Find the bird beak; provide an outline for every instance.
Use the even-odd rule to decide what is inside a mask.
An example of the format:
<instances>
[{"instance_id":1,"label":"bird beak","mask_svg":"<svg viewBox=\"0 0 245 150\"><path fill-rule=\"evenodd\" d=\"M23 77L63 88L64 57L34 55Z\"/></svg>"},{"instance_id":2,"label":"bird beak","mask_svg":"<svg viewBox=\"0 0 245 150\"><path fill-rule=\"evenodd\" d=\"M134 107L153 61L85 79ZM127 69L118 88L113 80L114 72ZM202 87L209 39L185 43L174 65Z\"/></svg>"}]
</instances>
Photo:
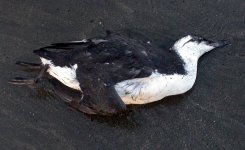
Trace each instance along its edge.
<instances>
[{"instance_id":1,"label":"bird beak","mask_svg":"<svg viewBox=\"0 0 245 150\"><path fill-rule=\"evenodd\" d=\"M221 48L227 45L230 45L227 41L223 40L219 41L217 41L209 43L209 45L214 47L217 48Z\"/></svg>"}]
</instances>

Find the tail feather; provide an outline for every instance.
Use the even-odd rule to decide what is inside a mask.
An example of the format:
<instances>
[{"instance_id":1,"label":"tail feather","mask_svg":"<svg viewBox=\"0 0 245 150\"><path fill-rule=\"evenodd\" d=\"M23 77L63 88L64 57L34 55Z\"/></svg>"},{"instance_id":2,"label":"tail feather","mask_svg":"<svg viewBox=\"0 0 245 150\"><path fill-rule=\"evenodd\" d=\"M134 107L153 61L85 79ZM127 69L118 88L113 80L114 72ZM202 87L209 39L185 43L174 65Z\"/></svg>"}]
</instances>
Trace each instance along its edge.
<instances>
[{"instance_id":1,"label":"tail feather","mask_svg":"<svg viewBox=\"0 0 245 150\"><path fill-rule=\"evenodd\" d=\"M86 44L90 41L86 39L83 40L79 41L73 41L61 43L54 43L50 45L55 46L59 46L57 47L62 46L64 47L65 46L77 45L81 45Z\"/></svg>"},{"instance_id":2,"label":"tail feather","mask_svg":"<svg viewBox=\"0 0 245 150\"><path fill-rule=\"evenodd\" d=\"M77 47L87 46L91 44L91 40L83 39L85 40L77 41L73 41L61 43L54 43L48 46L40 48L42 49L59 50L71 50Z\"/></svg>"}]
</instances>

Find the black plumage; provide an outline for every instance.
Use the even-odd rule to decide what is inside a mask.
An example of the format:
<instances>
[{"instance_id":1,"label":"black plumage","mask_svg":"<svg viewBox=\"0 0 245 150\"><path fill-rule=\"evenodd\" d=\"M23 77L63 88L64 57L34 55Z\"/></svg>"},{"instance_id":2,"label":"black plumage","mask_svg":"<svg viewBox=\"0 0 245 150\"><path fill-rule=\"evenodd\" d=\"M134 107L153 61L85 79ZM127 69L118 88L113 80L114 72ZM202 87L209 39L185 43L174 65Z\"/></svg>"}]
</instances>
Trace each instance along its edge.
<instances>
[{"instance_id":1,"label":"black plumage","mask_svg":"<svg viewBox=\"0 0 245 150\"><path fill-rule=\"evenodd\" d=\"M136 40L117 35L111 35L98 40L94 39L90 39L85 42L78 42L60 43L52 44L51 47L44 47L39 50L35 50L34 53L40 56L50 60L57 66L68 66L78 64L79 69L86 70L93 69L94 72L98 68L103 68L103 72L108 74L112 79L115 83L132 78L141 77L146 77L150 75L156 69L159 73L168 74L172 74L176 73L181 74L185 74L184 63L175 51L161 49L146 43L140 42ZM61 51L57 52L52 50L57 49L70 50L68 51ZM104 42L97 42L96 44L92 41L98 41L100 40Z\"/></svg>"},{"instance_id":2,"label":"black plumage","mask_svg":"<svg viewBox=\"0 0 245 150\"><path fill-rule=\"evenodd\" d=\"M77 79L79 81L83 96L77 96L72 98L72 92L64 92L64 88L60 88L61 85L57 86L57 83L53 83L55 87L56 93L62 97L69 97L71 98L69 102L72 106L86 113L93 114L112 114L126 109L126 107L117 93L114 87L116 83L129 79L147 77L157 70L158 73L171 74L176 73L181 74L185 74L184 66L183 62L174 51L164 50L153 46L147 43L141 42L121 36L112 34L100 39L91 39L79 42L57 43L34 51L35 54L46 59L51 60L54 65L62 67L69 67L75 64L79 65L76 71Z\"/></svg>"}]
</instances>

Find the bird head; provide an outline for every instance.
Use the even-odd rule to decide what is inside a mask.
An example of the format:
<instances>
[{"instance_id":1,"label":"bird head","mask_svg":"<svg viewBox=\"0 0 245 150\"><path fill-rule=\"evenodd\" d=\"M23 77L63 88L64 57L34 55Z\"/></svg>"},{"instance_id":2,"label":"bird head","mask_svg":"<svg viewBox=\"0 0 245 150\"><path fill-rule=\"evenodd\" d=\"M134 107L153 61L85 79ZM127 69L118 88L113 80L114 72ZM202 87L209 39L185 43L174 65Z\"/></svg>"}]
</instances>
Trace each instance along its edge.
<instances>
[{"instance_id":1,"label":"bird head","mask_svg":"<svg viewBox=\"0 0 245 150\"><path fill-rule=\"evenodd\" d=\"M186 35L188 36L183 37L177 41L176 41L174 45L171 49L176 51L178 53L183 56L197 58L197 59L203 55L204 54L214 49L223 47L229 44L226 41L222 40L218 41L214 41L208 40L202 37L198 36Z\"/></svg>"}]
</instances>

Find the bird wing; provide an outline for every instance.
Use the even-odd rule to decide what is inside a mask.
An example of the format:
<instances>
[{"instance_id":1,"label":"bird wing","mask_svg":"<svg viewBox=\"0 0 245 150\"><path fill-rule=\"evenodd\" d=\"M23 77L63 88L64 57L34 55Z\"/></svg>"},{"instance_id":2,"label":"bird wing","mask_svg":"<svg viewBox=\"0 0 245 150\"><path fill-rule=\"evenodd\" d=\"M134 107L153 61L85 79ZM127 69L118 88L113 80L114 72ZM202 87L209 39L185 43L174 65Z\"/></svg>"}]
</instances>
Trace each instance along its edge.
<instances>
[{"instance_id":1,"label":"bird wing","mask_svg":"<svg viewBox=\"0 0 245 150\"><path fill-rule=\"evenodd\" d=\"M87 47L85 51L88 55L80 51L74 51L73 58L73 63L77 63L78 68L76 69L77 79L84 94L83 100L86 105L98 112L105 114L108 113L115 113L127 109L124 103L118 94L115 88L115 84L121 81L130 79L134 78L138 78L148 76L152 73L153 67L154 66L151 60L142 47L141 49L129 41L127 40L114 38L112 39L105 39L106 42L103 42L92 47Z\"/></svg>"},{"instance_id":2,"label":"bird wing","mask_svg":"<svg viewBox=\"0 0 245 150\"><path fill-rule=\"evenodd\" d=\"M114 87L114 84L109 75L100 64L94 64L93 68L86 68L79 64L78 63L79 68L78 66L77 72L78 76L77 78L80 84L80 86L84 94L83 98L82 103L87 106L91 109L100 114L113 114L126 110L126 106L123 102L120 97L117 93Z\"/></svg>"},{"instance_id":3,"label":"bird wing","mask_svg":"<svg viewBox=\"0 0 245 150\"><path fill-rule=\"evenodd\" d=\"M84 53L76 51L73 58L74 62L79 62L84 69L89 68L93 68L94 64L98 64L104 69L102 70L107 70L108 74L112 80L116 83L121 81L130 79L135 78L147 77L152 73L155 68L155 66L152 59L148 48L140 44L136 41L128 39L124 37L118 36L112 36L101 39L107 42L102 42L92 47L85 48Z\"/></svg>"},{"instance_id":4,"label":"bird wing","mask_svg":"<svg viewBox=\"0 0 245 150\"><path fill-rule=\"evenodd\" d=\"M90 108L90 106L85 103L80 99L83 97L83 93L77 90L74 90L68 87L63 85L62 83L55 79L52 79L50 80L53 86L54 92L57 95L64 101L68 104L73 108L78 110L84 113L92 115L94 114L98 114L98 112L92 108Z\"/></svg>"}]
</instances>

